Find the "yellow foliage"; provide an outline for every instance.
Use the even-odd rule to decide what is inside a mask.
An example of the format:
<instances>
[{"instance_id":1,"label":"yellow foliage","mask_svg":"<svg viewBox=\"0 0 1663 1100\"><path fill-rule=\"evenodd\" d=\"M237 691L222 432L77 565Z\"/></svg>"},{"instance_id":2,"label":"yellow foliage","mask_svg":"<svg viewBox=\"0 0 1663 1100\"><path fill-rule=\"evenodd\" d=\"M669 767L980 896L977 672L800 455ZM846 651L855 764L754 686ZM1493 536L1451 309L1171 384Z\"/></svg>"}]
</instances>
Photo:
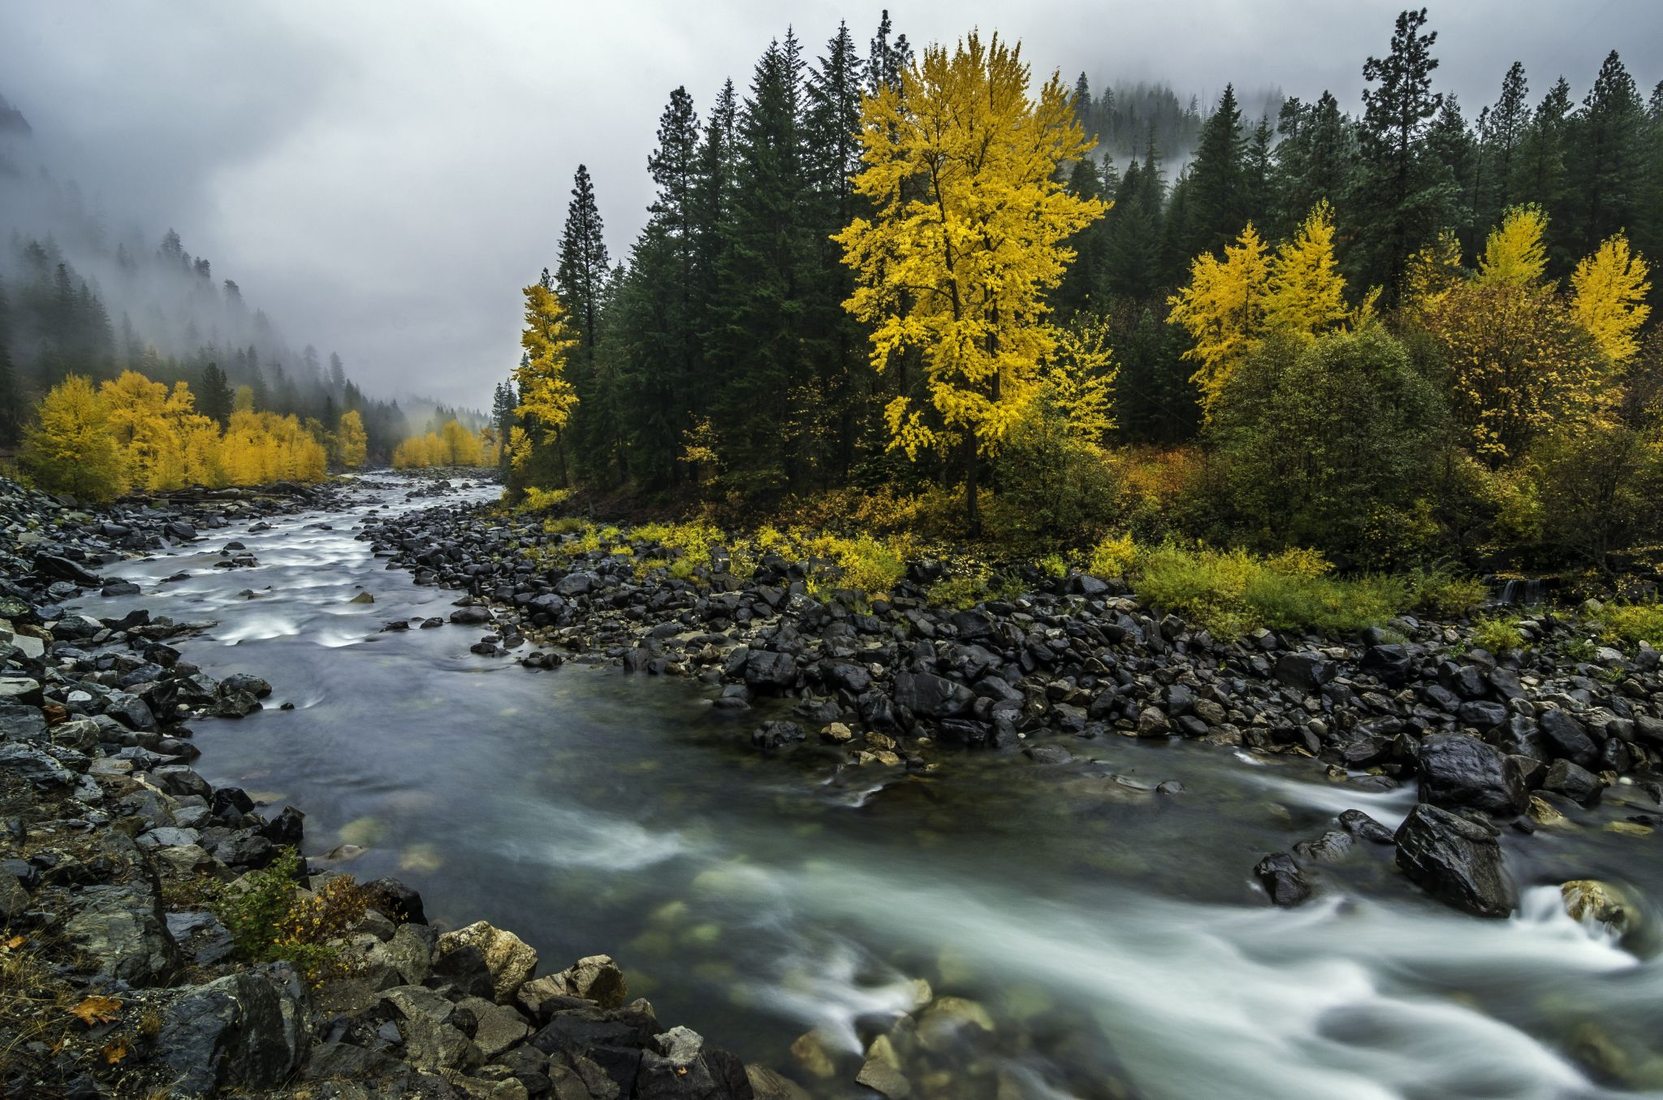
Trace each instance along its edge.
<instances>
[{"instance_id":1,"label":"yellow foliage","mask_svg":"<svg viewBox=\"0 0 1663 1100\"><path fill-rule=\"evenodd\" d=\"M1137 561L1139 551L1132 535L1128 532L1117 535L1107 536L1096 545L1091 554L1088 564L1088 573L1101 578L1115 578L1128 576Z\"/></svg>"},{"instance_id":2,"label":"yellow foliage","mask_svg":"<svg viewBox=\"0 0 1663 1100\"><path fill-rule=\"evenodd\" d=\"M122 452L128 481L135 486L151 490L173 490L189 484L221 484L216 454L219 431L212 419L195 412L194 397L185 382L177 382L171 391L163 384L130 369L99 388L109 414L110 430Z\"/></svg>"},{"instance_id":3,"label":"yellow foliage","mask_svg":"<svg viewBox=\"0 0 1663 1100\"><path fill-rule=\"evenodd\" d=\"M1194 344L1183 356L1199 364L1192 378L1201 389L1203 408L1209 409L1231 376L1264 333L1269 276L1269 263L1264 243L1250 222L1234 244L1226 246L1224 261L1207 252L1192 260L1190 283L1169 298L1169 323L1182 325L1189 333Z\"/></svg>"},{"instance_id":4,"label":"yellow foliage","mask_svg":"<svg viewBox=\"0 0 1663 1100\"><path fill-rule=\"evenodd\" d=\"M98 502L114 498L127 490L126 464L111 429L108 405L85 377L71 374L46 394L38 408L36 422L26 430L20 460L41 488Z\"/></svg>"},{"instance_id":5,"label":"yellow foliage","mask_svg":"<svg viewBox=\"0 0 1663 1100\"><path fill-rule=\"evenodd\" d=\"M551 287L541 282L525 287L525 327L520 338L525 355L515 373L521 415L531 416L548 432L557 433L565 426L578 400L575 390L565 376L566 358L580 341L568 324L566 310Z\"/></svg>"},{"instance_id":6,"label":"yellow foliage","mask_svg":"<svg viewBox=\"0 0 1663 1100\"><path fill-rule=\"evenodd\" d=\"M1091 442L1097 442L1116 426L1113 413L1113 387L1118 371L1109 342L1110 327L1106 318L1093 317L1077 321L1059 331L1055 353L1043 374L1042 383L1046 399L1061 417L1071 434Z\"/></svg>"},{"instance_id":7,"label":"yellow foliage","mask_svg":"<svg viewBox=\"0 0 1663 1100\"><path fill-rule=\"evenodd\" d=\"M347 410L340 415L336 435L336 444L340 465L347 469L357 469L363 466L367 458L367 449L368 441L361 414L356 410Z\"/></svg>"},{"instance_id":8,"label":"yellow foliage","mask_svg":"<svg viewBox=\"0 0 1663 1100\"><path fill-rule=\"evenodd\" d=\"M1533 286L1539 284L1545 276L1547 261L1546 249L1543 243L1547 222L1545 213L1535 205L1509 208L1503 215L1501 224L1490 232L1486 242L1485 252L1478 265L1477 282L1481 285L1506 285Z\"/></svg>"},{"instance_id":9,"label":"yellow foliage","mask_svg":"<svg viewBox=\"0 0 1663 1100\"><path fill-rule=\"evenodd\" d=\"M485 432L474 433L453 418L442 424L439 431L407 438L396 445L392 458L393 468L400 469L458 466L478 467L497 464L497 454L487 448ZM516 436L524 434L515 429Z\"/></svg>"},{"instance_id":10,"label":"yellow foliage","mask_svg":"<svg viewBox=\"0 0 1663 1100\"><path fill-rule=\"evenodd\" d=\"M1062 242L1105 212L1105 203L1069 194L1058 182L1058 166L1085 154L1091 146L1073 115L1068 92L1054 73L1031 100L1028 65L995 35L986 45L974 32L952 51L934 45L902 73L899 87L886 86L862 103L863 168L852 184L876 208L872 219L860 217L835 236L857 285L844 308L873 327L871 362L881 372L910 348L920 350L937 427L903 395L884 410L892 447L915 458L920 450L949 447L968 436L981 452L990 452L1021 414L1040 368L1057 344L1043 295L1057 285L1074 253Z\"/></svg>"},{"instance_id":11,"label":"yellow foliage","mask_svg":"<svg viewBox=\"0 0 1663 1100\"><path fill-rule=\"evenodd\" d=\"M1265 322L1268 329L1293 335L1307 341L1345 321L1350 313L1344 299L1345 281L1339 273L1333 245L1335 231L1331 205L1324 199L1312 209L1292 239L1281 243L1270 263L1264 307Z\"/></svg>"},{"instance_id":12,"label":"yellow foliage","mask_svg":"<svg viewBox=\"0 0 1663 1100\"><path fill-rule=\"evenodd\" d=\"M304 428L296 417L261 411L240 410L233 412L219 448L219 462L226 482L235 485L255 485L281 480L320 481L327 473L327 454L324 447Z\"/></svg>"},{"instance_id":13,"label":"yellow foliage","mask_svg":"<svg viewBox=\"0 0 1663 1100\"><path fill-rule=\"evenodd\" d=\"M1452 289L1465 281L1468 275L1462 264L1461 245L1454 232L1446 229L1441 231L1434 242L1423 247L1410 257L1406 271L1407 301L1423 305L1433 305Z\"/></svg>"},{"instance_id":14,"label":"yellow foliage","mask_svg":"<svg viewBox=\"0 0 1663 1100\"><path fill-rule=\"evenodd\" d=\"M1579 262L1571 278L1573 290L1572 312L1577 321L1593 338L1598 347L1615 363L1625 363L1640 350L1637 334L1651 312L1644 300L1651 288L1648 265L1641 255L1632 252L1625 234L1619 232L1603 242L1594 254Z\"/></svg>"}]
</instances>

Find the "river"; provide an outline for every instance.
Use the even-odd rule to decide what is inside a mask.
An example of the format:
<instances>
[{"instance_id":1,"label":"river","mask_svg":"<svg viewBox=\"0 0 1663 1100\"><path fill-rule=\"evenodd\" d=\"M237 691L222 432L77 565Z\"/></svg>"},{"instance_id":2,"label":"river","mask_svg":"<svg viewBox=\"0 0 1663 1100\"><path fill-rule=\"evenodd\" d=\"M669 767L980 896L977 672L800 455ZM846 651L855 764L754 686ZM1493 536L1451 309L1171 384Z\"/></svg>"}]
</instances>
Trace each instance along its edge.
<instances>
[{"instance_id":1,"label":"river","mask_svg":"<svg viewBox=\"0 0 1663 1100\"><path fill-rule=\"evenodd\" d=\"M994 1032L972 1025L934 1041L909 1072L925 1094L955 1096L1390 1098L1663 1096L1663 1029L1663 967L1654 951L1565 916L1554 881L1602 876L1645 900L1663 891L1663 858L1655 841L1603 833L1598 815L1580 828L1505 841L1524 904L1509 921L1469 919L1419 897L1391 869L1391 848L1370 846L1322 873L1319 897L1295 911L1269 908L1249 879L1259 856L1321 834L1338 811L1355 806L1394 826L1412 803L1412 792L1371 793L1329 781L1315 761L1255 761L1219 748L1114 739L1073 743L1078 764L1055 767L981 754L950 758L939 774L882 785L855 769L827 782L828 759L812 751L789 761L760 758L747 744L758 715L724 716L697 685L572 664L544 673L468 652L478 627L379 632L387 620L446 615L458 593L418 587L353 537L366 515L433 503L404 500L410 482L381 477L351 511L276 518L268 531L227 528L189 547L105 570L142 586L139 597L88 600L83 609L105 616L133 607L217 625L180 645L185 657L217 676L250 671L275 685L266 710L244 719L193 722L203 776L306 811L307 854L367 878L391 873L422 891L431 917L454 924L484 918L529 940L551 970L591 952L611 952L665 1023L686 1022L743 1057L795 1073L820 1096L871 1095L851 1085L860 1048L915 1004L918 982L984 1006ZM809 1028L851 1059L829 1083L797 1071L787 1047ZM228 539L245 542L258 568L212 568Z\"/></svg>"}]
</instances>

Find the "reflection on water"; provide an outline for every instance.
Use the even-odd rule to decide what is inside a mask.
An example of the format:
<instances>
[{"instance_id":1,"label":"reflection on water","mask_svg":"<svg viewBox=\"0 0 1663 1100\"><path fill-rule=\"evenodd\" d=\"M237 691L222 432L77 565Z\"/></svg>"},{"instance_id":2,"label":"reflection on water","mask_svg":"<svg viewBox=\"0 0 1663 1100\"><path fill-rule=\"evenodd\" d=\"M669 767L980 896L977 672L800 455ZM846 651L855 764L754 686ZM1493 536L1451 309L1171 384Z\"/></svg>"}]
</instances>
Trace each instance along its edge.
<instances>
[{"instance_id":1,"label":"reflection on water","mask_svg":"<svg viewBox=\"0 0 1663 1100\"><path fill-rule=\"evenodd\" d=\"M577 667L542 674L468 652L474 628L378 632L388 620L444 615L455 594L419 588L372 556L342 516L326 531L291 517L258 534L230 530L261 561L258 569L214 570L220 542L113 570L145 588L135 600L92 600L87 609L107 616L133 604L217 626L182 649L212 674L252 671L275 685L268 709L240 722L205 720L196 727L203 774L305 809L309 854L338 853L359 876L398 875L424 891L433 916L453 923L482 918L518 931L556 967L583 953L613 951L665 1021L686 1021L745 1056L788 1070L790 1041L816 1027L828 1051L854 1053L933 993L979 1002L995 1030L936 1058L958 1076L947 1094L1051 1096L1232 1097L1600 1097L1663 1088L1663 979L1656 959L1637 960L1604 932L1565 917L1550 882L1591 875L1616 879L1643 898L1661 882L1655 844L1596 831L1507 840L1525 904L1512 921L1473 921L1424 902L1398 880L1387 849L1367 845L1323 874L1320 899L1291 913L1265 907L1247 873L1260 855L1317 835L1348 807L1395 825L1413 798L1330 783L1310 761L1241 761L1222 750L1112 740L1070 743L1080 763L1060 768L975 756L954 758L932 779L853 771L823 782L824 765L759 760L744 747L751 719L723 717L690 685ZM399 487L377 490L382 507L401 507ZM1152 792L1165 779L1181 780L1182 794Z\"/></svg>"}]
</instances>

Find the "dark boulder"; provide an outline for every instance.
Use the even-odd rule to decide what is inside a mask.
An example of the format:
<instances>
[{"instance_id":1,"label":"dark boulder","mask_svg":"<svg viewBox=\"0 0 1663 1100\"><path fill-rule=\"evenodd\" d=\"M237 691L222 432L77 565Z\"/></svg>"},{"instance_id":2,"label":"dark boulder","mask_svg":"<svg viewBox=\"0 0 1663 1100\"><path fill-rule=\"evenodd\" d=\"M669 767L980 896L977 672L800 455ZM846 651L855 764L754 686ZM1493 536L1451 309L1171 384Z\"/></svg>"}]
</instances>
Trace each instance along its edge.
<instances>
[{"instance_id":1,"label":"dark boulder","mask_svg":"<svg viewBox=\"0 0 1663 1100\"><path fill-rule=\"evenodd\" d=\"M1564 795L1585 806L1598 802L1604 789L1604 784L1597 775L1574 763L1562 759L1554 761L1548 768L1541 784L1544 789Z\"/></svg>"},{"instance_id":2,"label":"dark boulder","mask_svg":"<svg viewBox=\"0 0 1663 1100\"><path fill-rule=\"evenodd\" d=\"M1537 718L1537 728L1554 756L1564 758L1584 767L1594 764L1599 759L1599 748L1581 721L1566 711L1551 707Z\"/></svg>"},{"instance_id":3,"label":"dark boulder","mask_svg":"<svg viewBox=\"0 0 1663 1100\"><path fill-rule=\"evenodd\" d=\"M1334 663L1316 654L1306 653L1286 653L1279 658L1274 667L1274 676L1280 682L1297 690L1313 694L1335 677Z\"/></svg>"},{"instance_id":4,"label":"dark boulder","mask_svg":"<svg viewBox=\"0 0 1663 1100\"><path fill-rule=\"evenodd\" d=\"M783 690L795 685L798 673L795 660L790 654L768 651L753 651L747 655L744 666L745 683L753 688Z\"/></svg>"},{"instance_id":5,"label":"dark boulder","mask_svg":"<svg viewBox=\"0 0 1663 1100\"><path fill-rule=\"evenodd\" d=\"M1281 852L1266 856L1254 867L1254 874L1273 904L1282 907L1290 907L1299 905L1311 896L1311 885L1296 861L1289 853Z\"/></svg>"},{"instance_id":6,"label":"dark boulder","mask_svg":"<svg viewBox=\"0 0 1663 1100\"><path fill-rule=\"evenodd\" d=\"M902 672L894 676L894 702L916 716L934 718L956 717L968 709L975 697L970 688L934 674Z\"/></svg>"},{"instance_id":7,"label":"dark boulder","mask_svg":"<svg viewBox=\"0 0 1663 1100\"><path fill-rule=\"evenodd\" d=\"M163 1061L178 1075L171 1090L175 1096L217 1095L221 1089L272 1089L284 1085L301 1064L308 1050L307 1003L301 982L285 963L233 974L187 991L167 1009L157 1043Z\"/></svg>"},{"instance_id":8,"label":"dark boulder","mask_svg":"<svg viewBox=\"0 0 1663 1100\"><path fill-rule=\"evenodd\" d=\"M1503 817L1513 817L1525 811L1529 801L1529 792L1514 760L1478 738L1463 734L1444 734L1428 737L1422 742L1419 775L1421 800L1452 809L1472 809Z\"/></svg>"},{"instance_id":9,"label":"dark boulder","mask_svg":"<svg viewBox=\"0 0 1663 1100\"><path fill-rule=\"evenodd\" d=\"M1435 806L1423 802L1415 807L1396 832L1396 863L1406 876L1436 899L1471 914L1489 917L1509 916L1515 905L1514 890L1504 871L1497 831Z\"/></svg>"}]
</instances>

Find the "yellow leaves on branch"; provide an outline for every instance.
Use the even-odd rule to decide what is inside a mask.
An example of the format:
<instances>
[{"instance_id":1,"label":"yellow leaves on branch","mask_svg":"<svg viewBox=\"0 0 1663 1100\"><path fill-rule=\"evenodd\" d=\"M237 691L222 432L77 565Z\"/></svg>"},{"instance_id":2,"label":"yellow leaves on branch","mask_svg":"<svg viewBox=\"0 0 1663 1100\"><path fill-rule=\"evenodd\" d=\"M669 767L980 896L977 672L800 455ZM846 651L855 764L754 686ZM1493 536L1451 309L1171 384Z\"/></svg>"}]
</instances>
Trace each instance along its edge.
<instances>
[{"instance_id":1,"label":"yellow leaves on branch","mask_svg":"<svg viewBox=\"0 0 1663 1100\"><path fill-rule=\"evenodd\" d=\"M1543 240L1547 224L1546 214L1535 204L1512 208L1505 212L1501 224L1490 232L1486 242L1484 254L1479 261L1476 282L1483 286L1516 286L1527 287L1539 285L1546 276L1547 254Z\"/></svg>"},{"instance_id":2,"label":"yellow leaves on branch","mask_svg":"<svg viewBox=\"0 0 1663 1100\"><path fill-rule=\"evenodd\" d=\"M545 279L524 288L525 304L525 327L522 332L521 343L525 353L514 375L519 392L519 412L532 418L547 432L557 433L566 425L578 400L575 389L565 377L567 357L580 341L569 325L567 311Z\"/></svg>"},{"instance_id":3,"label":"yellow leaves on branch","mask_svg":"<svg viewBox=\"0 0 1663 1100\"><path fill-rule=\"evenodd\" d=\"M1643 302L1651 288L1648 264L1639 254L1632 253L1625 234L1619 232L1602 243L1595 253L1579 262L1572 275L1572 312L1579 324L1588 331L1602 352L1617 364L1625 363L1639 351L1638 332L1650 314L1650 306Z\"/></svg>"},{"instance_id":4,"label":"yellow leaves on branch","mask_svg":"<svg viewBox=\"0 0 1663 1100\"><path fill-rule=\"evenodd\" d=\"M367 459L368 438L361 414L356 410L347 410L340 415L335 438L338 460L345 469L358 469L363 467Z\"/></svg>"},{"instance_id":5,"label":"yellow leaves on branch","mask_svg":"<svg viewBox=\"0 0 1663 1100\"><path fill-rule=\"evenodd\" d=\"M857 218L835 237L857 286L844 308L872 327L870 361L880 373L911 349L921 353L929 405L897 396L884 411L892 446L915 458L920 450L949 447L969 436L979 451L990 452L1020 415L1057 343L1044 295L1057 285L1074 254L1062 242L1106 211L1104 202L1069 194L1057 180L1059 165L1082 157L1091 147L1071 109L1069 95L1055 72L1033 99L1028 94L1030 71L1016 47L972 33L952 50L932 45L901 74L900 87L885 87L862 103L863 168L852 184L875 208L872 218Z\"/></svg>"},{"instance_id":6,"label":"yellow leaves on branch","mask_svg":"<svg viewBox=\"0 0 1663 1100\"><path fill-rule=\"evenodd\" d=\"M1333 210L1325 200L1313 208L1292 238L1279 244L1272 255L1250 222L1234 244L1226 246L1223 260L1208 252L1192 260L1190 282L1169 298L1169 323L1183 325L1193 342L1185 357L1199 364L1192 378L1199 386L1204 410L1209 411L1223 388L1254 348L1271 335L1308 341L1347 322L1364 323L1371 312L1367 306L1354 315L1344 300L1345 281L1338 271L1334 248Z\"/></svg>"},{"instance_id":7,"label":"yellow leaves on branch","mask_svg":"<svg viewBox=\"0 0 1663 1100\"><path fill-rule=\"evenodd\" d=\"M120 447L111 430L108 405L86 377L71 374L44 396L37 410L36 420L26 430L19 460L43 489L95 501L109 500L128 490L126 464Z\"/></svg>"}]
</instances>

